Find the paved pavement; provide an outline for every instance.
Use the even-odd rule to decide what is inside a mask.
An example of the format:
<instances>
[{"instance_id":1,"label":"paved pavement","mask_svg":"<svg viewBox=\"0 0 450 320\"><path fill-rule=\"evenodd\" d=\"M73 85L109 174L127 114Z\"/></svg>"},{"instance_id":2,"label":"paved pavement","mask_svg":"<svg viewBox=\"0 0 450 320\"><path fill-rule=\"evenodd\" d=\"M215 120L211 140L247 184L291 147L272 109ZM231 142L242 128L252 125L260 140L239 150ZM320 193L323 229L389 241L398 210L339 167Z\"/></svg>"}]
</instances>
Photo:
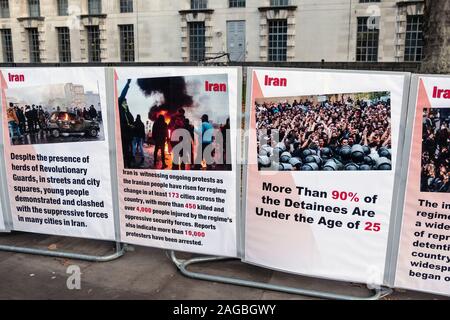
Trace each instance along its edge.
<instances>
[{"instance_id":1,"label":"paved pavement","mask_svg":"<svg viewBox=\"0 0 450 320\"><path fill-rule=\"evenodd\" d=\"M163 250L134 246L124 256L117 260L105 263L96 263L5 252L0 252L0 299L168 299L192 299L196 300L217 299L249 300L282 299L312 299L308 297L224 284L190 279L181 275ZM295 286L307 289L326 290L332 292L359 296L363 297L369 295L369 291L362 285L310 278L286 274L245 264L238 261L218 262L205 265L193 266L191 270L214 274L226 275L275 284ZM0 236L0 244L11 244L19 246L28 246L37 248L68 251L102 255L113 253L114 243L31 234L15 233ZM401 290L396 290L391 296L384 298L389 300L410 299L449 299L445 297ZM69 265L79 265L81 273L81 290L68 290L66 283L69 276L66 272Z\"/></svg>"}]
</instances>

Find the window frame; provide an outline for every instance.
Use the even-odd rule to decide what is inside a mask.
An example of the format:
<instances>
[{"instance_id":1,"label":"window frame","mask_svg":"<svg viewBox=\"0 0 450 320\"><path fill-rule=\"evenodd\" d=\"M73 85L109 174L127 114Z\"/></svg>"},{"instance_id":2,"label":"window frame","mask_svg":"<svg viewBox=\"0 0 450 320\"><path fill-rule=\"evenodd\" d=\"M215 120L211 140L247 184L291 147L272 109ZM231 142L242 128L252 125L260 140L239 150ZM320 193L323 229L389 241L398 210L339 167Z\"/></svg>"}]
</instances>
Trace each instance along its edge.
<instances>
[{"instance_id":1,"label":"window frame","mask_svg":"<svg viewBox=\"0 0 450 320\"><path fill-rule=\"evenodd\" d=\"M189 61L195 62L204 61L206 54L206 27L204 22L189 22L189 26L188 30L189 34Z\"/></svg>"},{"instance_id":2,"label":"window frame","mask_svg":"<svg viewBox=\"0 0 450 320\"><path fill-rule=\"evenodd\" d=\"M380 33L380 28L376 25L372 30L368 26L368 19L371 17L366 16L362 17L357 17L356 44L356 62L378 62L379 47L380 43L379 39Z\"/></svg>"},{"instance_id":3,"label":"window frame","mask_svg":"<svg viewBox=\"0 0 450 320\"><path fill-rule=\"evenodd\" d=\"M198 10L207 9L208 7L208 0L191 0L191 10Z\"/></svg>"},{"instance_id":4,"label":"window frame","mask_svg":"<svg viewBox=\"0 0 450 320\"><path fill-rule=\"evenodd\" d=\"M246 6L246 0L229 0L228 2L229 8L245 8Z\"/></svg>"},{"instance_id":5,"label":"window frame","mask_svg":"<svg viewBox=\"0 0 450 320\"><path fill-rule=\"evenodd\" d=\"M102 1L100 0L88 0L88 11L89 15L95 15L102 14Z\"/></svg>"},{"instance_id":6,"label":"window frame","mask_svg":"<svg viewBox=\"0 0 450 320\"><path fill-rule=\"evenodd\" d=\"M287 61L287 53L288 45L287 47L288 30L288 26L287 19L272 19L268 21L268 62L283 62Z\"/></svg>"},{"instance_id":7,"label":"window frame","mask_svg":"<svg viewBox=\"0 0 450 320\"><path fill-rule=\"evenodd\" d=\"M68 0L57 0L57 12L58 16L67 16L69 15L68 10L69 5Z\"/></svg>"},{"instance_id":8,"label":"window frame","mask_svg":"<svg viewBox=\"0 0 450 320\"><path fill-rule=\"evenodd\" d=\"M132 0L119 0L119 9L120 13L130 13L134 12L134 1Z\"/></svg>"},{"instance_id":9,"label":"window frame","mask_svg":"<svg viewBox=\"0 0 450 320\"><path fill-rule=\"evenodd\" d=\"M118 25L119 29L120 47L120 56L121 62L135 62L135 43L134 24L124 24L122 25ZM126 48L127 45L130 48ZM131 43L130 41L131 38Z\"/></svg>"},{"instance_id":10,"label":"window frame","mask_svg":"<svg viewBox=\"0 0 450 320\"><path fill-rule=\"evenodd\" d=\"M28 9L28 13L29 17L40 17L41 13L40 12L40 0L29 0L27 1Z\"/></svg>"},{"instance_id":11,"label":"window frame","mask_svg":"<svg viewBox=\"0 0 450 320\"><path fill-rule=\"evenodd\" d=\"M14 63L14 54L12 38L12 31L9 27L4 29L0 29L0 33L2 45L3 62L6 63Z\"/></svg>"},{"instance_id":12,"label":"window frame","mask_svg":"<svg viewBox=\"0 0 450 320\"><path fill-rule=\"evenodd\" d=\"M423 29L423 15L408 15L405 35L405 41L404 62L421 62L424 57ZM410 22L410 20L416 19L418 20ZM410 42L408 45L408 40Z\"/></svg>"},{"instance_id":13,"label":"window frame","mask_svg":"<svg viewBox=\"0 0 450 320\"><path fill-rule=\"evenodd\" d=\"M30 63L40 63L41 61L40 49L39 32L38 28L27 28L28 38L28 43L29 55Z\"/></svg>"},{"instance_id":14,"label":"window frame","mask_svg":"<svg viewBox=\"0 0 450 320\"><path fill-rule=\"evenodd\" d=\"M9 0L0 0L0 18L10 18L10 11Z\"/></svg>"},{"instance_id":15,"label":"window frame","mask_svg":"<svg viewBox=\"0 0 450 320\"><path fill-rule=\"evenodd\" d=\"M58 40L58 50L59 62L66 63L71 62L71 48L70 29L67 27L56 27Z\"/></svg>"},{"instance_id":16,"label":"window frame","mask_svg":"<svg viewBox=\"0 0 450 320\"><path fill-rule=\"evenodd\" d=\"M91 63L97 63L102 61L101 54L101 34L100 27L97 25L92 25L90 26L86 26L88 50L88 62ZM95 34L95 40L93 37Z\"/></svg>"},{"instance_id":17,"label":"window frame","mask_svg":"<svg viewBox=\"0 0 450 320\"><path fill-rule=\"evenodd\" d=\"M290 4L290 0L270 0L270 6L272 7L289 6Z\"/></svg>"}]
</instances>

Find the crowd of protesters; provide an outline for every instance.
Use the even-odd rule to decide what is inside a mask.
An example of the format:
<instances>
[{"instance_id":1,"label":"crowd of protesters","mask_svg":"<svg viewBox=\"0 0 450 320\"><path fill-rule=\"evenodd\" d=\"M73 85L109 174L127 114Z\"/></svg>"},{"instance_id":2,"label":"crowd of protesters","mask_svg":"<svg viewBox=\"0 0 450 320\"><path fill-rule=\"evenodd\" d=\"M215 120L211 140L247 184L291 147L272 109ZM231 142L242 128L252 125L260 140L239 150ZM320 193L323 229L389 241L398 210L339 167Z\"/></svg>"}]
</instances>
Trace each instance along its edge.
<instances>
[{"instance_id":1,"label":"crowd of protesters","mask_svg":"<svg viewBox=\"0 0 450 320\"><path fill-rule=\"evenodd\" d=\"M258 163L260 170L273 170L288 171L292 170L311 171L325 170L329 171L352 170L391 170L391 107L389 98L368 100L357 99L341 96L335 101L312 102L307 99L294 100L293 103L284 102L274 103L255 103L256 113L258 144Z\"/></svg>"},{"instance_id":2,"label":"crowd of protesters","mask_svg":"<svg viewBox=\"0 0 450 320\"><path fill-rule=\"evenodd\" d=\"M7 119L10 137L12 141L16 139L20 139L27 135L40 134L49 135L47 128L49 119L50 120L52 113L61 111L59 106L50 111L48 110L51 108L45 108L41 105L29 105L19 106L9 102L9 106L7 110ZM95 109L96 108L92 105L88 108L84 107L84 108L73 107L69 112L75 114L79 117L88 120L96 120L101 121L101 113Z\"/></svg>"},{"instance_id":3,"label":"crowd of protesters","mask_svg":"<svg viewBox=\"0 0 450 320\"><path fill-rule=\"evenodd\" d=\"M7 118L10 135L11 139L17 138L21 138L25 134L38 132L40 130L45 130L47 121L49 117L49 113L43 110L42 106L37 106L33 105L31 106L27 105L20 107L10 102L7 112Z\"/></svg>"},{"instance_id":4,"label":"crowd of protesters","mask_svg":"<svg viewBox=\"0 0 450 320\"><path fill-rule=\"evenodd\" d=\"M422 158L421 181L421 192L450 192L449 165L450 160L449 156L450 128L449 130L450 116L450 112L443 109L425 109L423 117L422 144Z\"/></svg>"},{"instance_id":5,"label":"crowd of protesters","mask_svg":"<svg viewBox=\"0 0 450 320\"><path fill-rule=\"evenodd\" d=\"M185 170L188 168L192 170L200 170L204 169L209 170L231 170L231 166L227 158L226 144L229 140L228 138L230 127L229 118L225 124L219 126L212 123L207 114L202 115L201 120L201 124L198 128L194 128L190 121L185 115L185 111L181 108L172 116L167 124L164 116L160 115L153 125L152 130L152 138L155 142L154 157L154 167L156 167L159 151L163 169L167 167L165 160L165 146L167 142L171 150L174 150L178 144L182 143L186 146L183 136L176 137L177 130L183 129L185 134L189 133L188 142L190 145L190 153L186 154L184 149L180 147L180 152L173 152L172 166L172 170ZM195 135L198 135L198 140L202 147L197 150L197 159L194 158L195 142ZM215 150L222 150L221 158L215 163ZM217 142L216 138L219 133L222 139L222 146L212 145ZM217 126L221 129L216 130ZM185 166L189 163L189 167Z\"/></svg>"}]
</instances>

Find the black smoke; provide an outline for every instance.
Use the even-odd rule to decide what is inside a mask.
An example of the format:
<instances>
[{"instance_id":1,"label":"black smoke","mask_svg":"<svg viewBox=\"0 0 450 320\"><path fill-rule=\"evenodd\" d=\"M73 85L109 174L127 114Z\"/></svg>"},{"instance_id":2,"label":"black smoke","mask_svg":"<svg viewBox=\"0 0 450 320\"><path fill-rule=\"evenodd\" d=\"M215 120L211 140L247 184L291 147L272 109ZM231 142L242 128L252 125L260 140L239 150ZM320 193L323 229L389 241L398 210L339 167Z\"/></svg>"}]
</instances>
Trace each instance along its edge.
<instances>
[{"instance_id":1,"label":"black smoke","mask_svg":"<svg viewBox=\"0 0 450 320\"><path fill-rule=\"evenodd\" d=\"M137 80L137 84L146 96L149 96L155 93L161 93L164 97L164 104L159 106L152 106L149 112L149 116L150 120L155 121L157 117L162 111L166 111L170 116L176 113L179 108L190 108L193 104L193 97L187 94L187 86L184 77L166 77L162 78L145 78Z\"/></svg>"}]
</instances>

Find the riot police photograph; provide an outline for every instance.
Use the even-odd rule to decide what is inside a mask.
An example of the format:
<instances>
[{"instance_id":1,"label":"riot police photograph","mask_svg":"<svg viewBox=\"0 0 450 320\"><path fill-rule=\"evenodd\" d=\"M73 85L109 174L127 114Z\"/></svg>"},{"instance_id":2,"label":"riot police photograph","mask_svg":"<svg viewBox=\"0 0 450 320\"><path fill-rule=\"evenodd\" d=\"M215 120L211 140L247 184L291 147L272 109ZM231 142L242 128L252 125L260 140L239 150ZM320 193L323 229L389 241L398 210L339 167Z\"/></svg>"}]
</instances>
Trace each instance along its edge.
<instances>
[{"instance_id":1,"label":"riot police photograph","mask_svg":"<svg viewBox=\"0 0 450 320\"><path fill-rule=\"evenodd\" d=\"M11 145L26 145L75 142L98 141L104 140L104 133L101 109L100 96L98 92L98 85L94 82L91 88L86 85L69 83L30 87L6 89L7 101L6 114Z\"/></svg>"},{"instance_id":2,"label":"riot police photograph","mask_svg":"<svg viewBox=\"0 0 450 320\"><path fill-rule=\"evenodd\" d=\"M257 134L258 167L260 171L266 170L273 171L347 171L392 170L391 135L391 101L389 92L369 92L365 93L338 94L258 99L255 103Z\"/></svg>"},{"instance_id":3,"label":"riot police photograph","mask_svg":"<svg viewBox=\"0 0 450 320\"><path fill-rule=\"evenodd\" d=\"M229 136L230 130L229 107L227 84L228 78L226 74L206 75L128 79L118 80L118 86L121 93L118 99L122 146L122 151L125 168L130 169L232 171L229 147Z\"/></svg>"},{"instance_id":4,"label":"riot police photograph","mask_svg":"<svg viewBox=\"0 0 450 320\"><path fill-rule=\"evenodd\" d=\"M422 162L421 171L421 192L431 192L446 193L450 192L449 169L450 160L449 155L450 129L449 130L450 118L450 108L434 108L432 109L424 109L423 114L422 139L422 153L421 158Z\"/></svg>"}]
</instances>

